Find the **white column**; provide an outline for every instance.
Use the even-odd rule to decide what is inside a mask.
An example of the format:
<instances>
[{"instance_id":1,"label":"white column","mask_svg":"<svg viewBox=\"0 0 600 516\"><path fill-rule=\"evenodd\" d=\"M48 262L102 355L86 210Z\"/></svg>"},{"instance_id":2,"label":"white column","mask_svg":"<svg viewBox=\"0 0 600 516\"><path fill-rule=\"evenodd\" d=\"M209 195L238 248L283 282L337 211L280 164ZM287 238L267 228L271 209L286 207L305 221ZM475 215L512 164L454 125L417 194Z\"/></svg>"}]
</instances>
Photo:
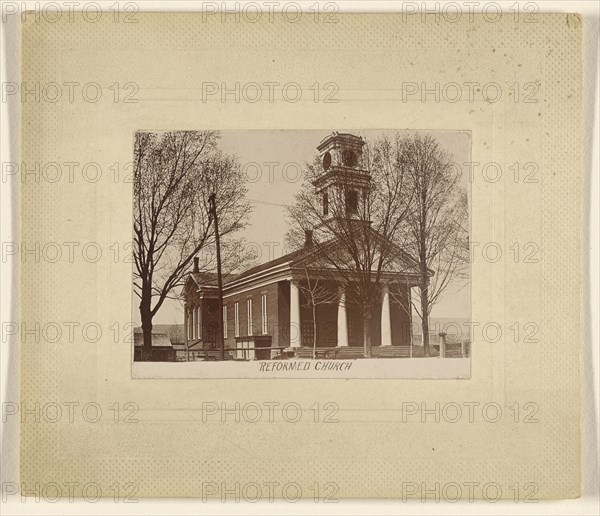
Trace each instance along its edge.
<instances>
[{"instance_id":1,"label":"white column","mask_svg":"<svg viewBox=\"0 0 600 516\"><path fill-rule=\"evenodd\" d=\"M199 339L203 339L204 337L202 330L202 308L198 308L198 312L196 315L196 331Z\"/></svg>"},{"instance_id":2,"label":"white column","mask_svg":"<svg viewBox=\"0 0 600 516\"><path fill-rule=\"evenodd\" d=\"M290 281L290 347L301 347L300 328L300 294L298 286L294 281Z\"/></svg>"},{"instance_id":3,"label":"white column","mask_svg":"<svg viewBox=\"0 0 600 516\"><path fill-rule=\"evenodd\" d=\"M340 292L338 304L337 327L337 347L347 347L348 345L347 313L346 312L346 296L344 291L340 288Z\"/></svg>"},{"instance_id":4,"label":"white column","mask_svg":"<svg viewBox=\"0 0 600 516\"><path fill-rule=\"evenodd\" d=\"M382 288L383 297L382 297L381 320L381 346L392 346L391 329L391 318L389 296L389 290L388 285L384 284Z\"/></svg>"}]
</instances>

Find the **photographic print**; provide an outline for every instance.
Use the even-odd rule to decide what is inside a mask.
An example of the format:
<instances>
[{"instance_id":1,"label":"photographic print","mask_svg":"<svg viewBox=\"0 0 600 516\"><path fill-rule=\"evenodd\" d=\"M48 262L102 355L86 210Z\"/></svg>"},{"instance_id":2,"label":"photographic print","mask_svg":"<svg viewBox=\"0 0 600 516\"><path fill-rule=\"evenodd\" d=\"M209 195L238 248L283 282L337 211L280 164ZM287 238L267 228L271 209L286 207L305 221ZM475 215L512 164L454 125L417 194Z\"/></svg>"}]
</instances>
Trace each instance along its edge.
<instances>
[{"instance_id":1,"label":"photographic print","mask_svg":"<svg viewBox=\"0 0 600 516\"><path fill-rule=\"evenodd\" d=\"M23 65L6 84L6 97L20 108L12 113L20 123L20 150L3 171L19 207L17 224L4 252L17 271L5 291L19 293L4 332L11 368L19 373L3 415L14 432L2 451L16 464L5 494L22 510L21 500L49 502L81 500L102 513L109 503L121 514L138 499L137 512L162 510L158 497L169 512L239 512L245 504L282 514L313 507L318 512L349 513L350 505L374 512L367 499L385 500L412 513L460 503L480 514L495 509L557 508L541 501L595 492L594 476L582 473L593 444L582 380L590 360L586 327L586 194L585 142L584 21L578 14L544 14L491 4L478 13L402 3L396 13L324 13L311 2L298 17L291 8L248 21L236 7L211 4L211 12L138 12L135 24L112 4L100 19L89 20L95 9L45 20L44 11L25 13L21 36Z\"/></svg>"},{"instance_id":2,"label":"photographic print","mask_svg":"<svg viewBox=\"0 0 600 516\"><path fill-rule=\"evenodd\" d=\"M133 282L134 376L217 377L283 377L460 378L469 376L470 338L470 299L468 171L471 133L464 131L223 131L138 132L135 136L134 161L134 277Z\"/></svg>"}]
</instances>

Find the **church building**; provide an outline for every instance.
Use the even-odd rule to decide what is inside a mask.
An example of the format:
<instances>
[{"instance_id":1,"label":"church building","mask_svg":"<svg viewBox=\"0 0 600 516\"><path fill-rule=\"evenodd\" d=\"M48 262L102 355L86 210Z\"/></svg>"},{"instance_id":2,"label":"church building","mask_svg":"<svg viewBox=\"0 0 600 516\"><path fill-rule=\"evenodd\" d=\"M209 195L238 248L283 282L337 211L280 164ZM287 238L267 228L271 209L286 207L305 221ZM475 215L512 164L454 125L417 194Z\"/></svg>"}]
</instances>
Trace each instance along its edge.
<instances>
[{"instance_id":1,"label":"church building","mask_svg":"<svg viewBox=\"0 0 600 516\"><path fill-rule=\"evenodd\" d=\"M197 258L183 290L185 309L185 333L189 359L219 359L219 317L223 325L223 337L228 359L269 359L283 356L312 357L315 327L317 332L316 345L319 356L330 358L358 358L363 356L363 319L360 310L340 283L336 285L335 268L329 271L324 280L337 295L315 307L316 317L314 322L306 286L311 278L323 278L323 261L319 261L312 231L306 230L304 247L286 255L237 274L223 277L223 300L222 313L218 313L218 293L216 273L200 271ZM418 263L406 253L399 252L398 258L402 263L380 273L380 297L372 308L371 337L373 356L406 356L411 352L412 326L410 304L411 288L419 284ZM360 203L371 183L371 176L361 165L364 139L351 134L333 132L317 146L323 169L313 183L322 204L322 216L326 220L335 198L343 197L347 217L357 217ZM335 252L335 239L326 244Z\"/></svg>"}]
</instances>

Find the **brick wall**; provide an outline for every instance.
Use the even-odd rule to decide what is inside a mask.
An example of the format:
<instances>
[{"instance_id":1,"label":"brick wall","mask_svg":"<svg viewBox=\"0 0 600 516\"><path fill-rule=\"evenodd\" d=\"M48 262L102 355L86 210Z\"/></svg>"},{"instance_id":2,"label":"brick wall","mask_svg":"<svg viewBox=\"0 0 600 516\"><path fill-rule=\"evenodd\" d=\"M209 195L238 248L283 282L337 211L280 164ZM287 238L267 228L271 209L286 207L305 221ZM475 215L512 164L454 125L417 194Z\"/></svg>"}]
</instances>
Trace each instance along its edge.
<instances>
[{"instance_id":1,"label":"brick wall","mask_svg":"<svg viewBox=\"0 0 600 516\"><path fill-rule=\"evenodd\" d=\"M226 296L223 302L227 309L227 337L224 342L228 348L236 347L234 319L234 305L237 301L239 308L239 335L244 336L248 335L247 299L252 299L252 335L262 335L262 295L267 294L267 334L272 337L271 345L275 347L288 345L282 337L288 333L285 327L289 322L289 284L288 289L287 312L284 293L286 281L261 287L237 294ZM279 315L283 313L287 321L280 321Z\"/></svg>"},{"instance_id":2,"label":"brick wall","mask_svg":"<svg viewBox=\"0 0 600 516\"><path fill-rule=\"evenodd\" d=\"M239 302L239 336L248 335L247 300L252 299L253 306L252 331L253 335L262 335L262 324L261 295L267 294L267 334L271 336L271 347L288 347L290 343L289 316L290 304L290 291L289 282L283 281L237 294L224 297L224 304L227 308L227 337L224 344L228 348L236 347L234 324L234 303ZM410 345L411 318L405 309L410 303L410 292L405 286L391 286L394 291L390 297L392 345ZM337 305L330 306L319 306L317 318L318 324L318 345L327 347L337 345ZM202 304L202 317L203 339L214 343L219 316L216 299L203 299ZM349 345L362 346L362 318L355 307L349 304L346 308L349 326ZM303 345L312 347L312 312L302 301L301 306L301 316L306 325L303 332ZM380 330L381 304L373 306L372 345L380 345ZM188 297L188 303L196 302L195 295Z\"/></svg>"},{"instance_id":3,"label":"brick wall","mask_svg":"<svg viewBox=\"0 0 600 516\"><path fill-rule=\"evenodd\" d=\"M290 284L286 281L282 281L278 283L277 306L278 317L277 340L278 344L273 344L273 345L289 347L290 345L290 334L289 330L290 318Z\"/></svg>"}]
</instances>

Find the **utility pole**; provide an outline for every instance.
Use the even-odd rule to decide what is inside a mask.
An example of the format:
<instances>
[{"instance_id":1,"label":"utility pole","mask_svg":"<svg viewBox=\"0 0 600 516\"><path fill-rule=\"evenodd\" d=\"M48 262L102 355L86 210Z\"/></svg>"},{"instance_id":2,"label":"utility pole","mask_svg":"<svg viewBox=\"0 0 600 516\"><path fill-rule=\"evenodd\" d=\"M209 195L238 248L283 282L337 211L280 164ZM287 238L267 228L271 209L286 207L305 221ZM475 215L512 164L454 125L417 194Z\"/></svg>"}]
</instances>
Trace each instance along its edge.
<instances>
[{"instance_id":1,"label":"utility pole","mask_svg":"<svg viewBox=\"0 0 600 516\"><path fill-rule=\"evenodd\" d=\"M217 343L219 346L222 362L225 360L225 352L223 326L223 301L222 278L221 263L220 242L216 204L216 193L213 192L209 198L210 206L215 226L216 255L217 261L217 274L218 296L218 333L217 331L218 336Z\"/></svg>"}]
</instances>

